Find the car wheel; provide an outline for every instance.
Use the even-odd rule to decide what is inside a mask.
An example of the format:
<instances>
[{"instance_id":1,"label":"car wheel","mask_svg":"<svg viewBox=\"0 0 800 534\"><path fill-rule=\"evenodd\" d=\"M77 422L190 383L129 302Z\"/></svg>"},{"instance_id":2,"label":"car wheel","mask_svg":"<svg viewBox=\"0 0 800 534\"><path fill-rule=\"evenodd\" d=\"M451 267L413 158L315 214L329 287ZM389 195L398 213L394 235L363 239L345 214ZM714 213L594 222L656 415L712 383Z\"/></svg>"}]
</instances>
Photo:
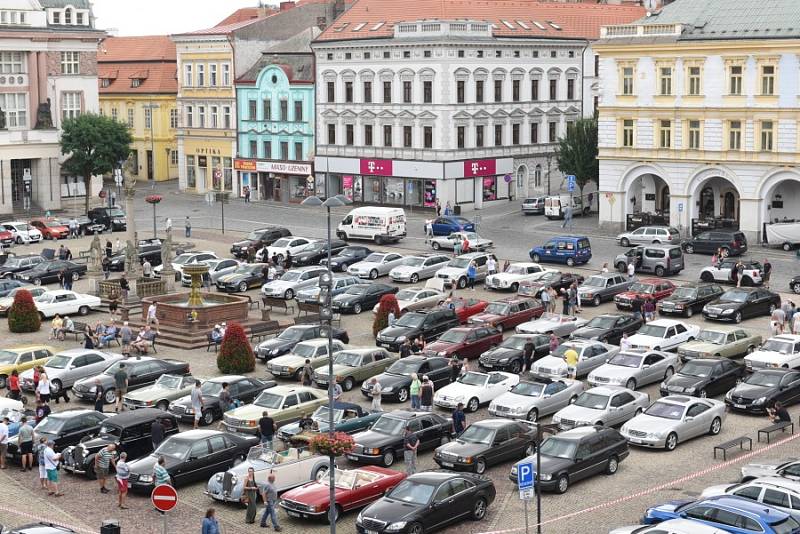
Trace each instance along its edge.
<instances>
[{"instance_id":1,"label":"car wheel","mask_svg":"<svg viewBox=\"0 0 800 534\"><path fill-rule=\"evenodd\" d=\"M597 296L595 296L592 300L592 302L594 306L600 306L601 302L601 299L599 295Z\"/></svg>"},{"instance_id":2,"label":"car wheel","mask_svg":"<svg viewBox=\"0 0 800 534\"><path fill-rule=\"evenodd\" d=\"M634 414L634 417L642 414L643 413L643 409L638 407Z\"/></svg>"},{"instance_id":3,"label":"car wheel","mask_svg":"<svg viewBox=\"0 0 800 534\"><path fill-rule=\"evenodd\" d=\"M616 457L612 456L608 461L607 468L606 466L605 474L609 475L613 475L617 472L618 468L618 461Z\"/></svg>"},{"instance_id":4,"label":"car wheel","mask_svg":"<svg viewBox=\"0 0 800 534\"><path fill-rule=\"evenodd\" d=\"M477 397L472 397L468 402L467 406L467 410L470 412L476 412L479 408L479 401Z\"/></svg>"},{"instance_id":5,"label":"car wheel","mask_svg":"<svg viewBox=\"0 0 800 534\"><path fill-rule=\"evenodd\" d=\"M89 461L87 465L85 465L85 470L86 470L85 474L88 480L96 480L97 478L96 472L94 466L94 461L92 460L93 461Z\"/></svg>"},{"instance_id":6,"label":"car wheel","mask_svg":"<svg viewBox=\"0 0 800 534\"><path fill-rule=\"evenodd\" d=\"M360 303L356 303L353 307L353 312L356 314L360 314L362 311L362 307Z\"/></svg>"},{"instance_id":7,"label":"car wheel","mask_svg":"<svg viewBox=\"0 0 800 534\"><path fill-rule=\"evenodd\" d=\"M334 508L334 512L333 521L334 523L337 522L342 513L342 509L340 505L336 504ZM330 510L326 513L324 517L326 522L330 525L331 520L330 515Z\"/></svg>"},{"instance_id":8,"label":"car wheel","mask_svg":"<svg viewBox=\"0 0 800 534\"><path fill-rule=\"evenodd\" d=\"M719 434L721 430L722 422L720 418L716 416L712 422L709 430L709 434L712 435L717 435Z\"/></svg>"},{"instance_id":9,"label":"car wheel","mask_svg":"<svg viewBox=\"0 0 800 534\"><path fill-rule=\"evenodd\" d=\"M394 463L395 459L395 455L393 451L392 450L388 450L383 454L382 461L384 466L386 467L390 467Z\"/></svg>"},{"instance_id":10,"label":"car wheel","mask_svg":"<svg viewBox=\"0 0 800 534\"><path fill-rule=\"evenodd\" d=\"M369 278L372 280L378 279L377 278L379 274L377 270L378 269L372 269L369 274Z\"/></svg>"},{"instance_id":11,"label":"car wheel","mask_svg":"<svg viewBox=\"0 0 800 534\"><path fill-rule=\"evenodd\" d=\"M475 468L475 473L481 475L485 473L487 465L485 459L481 458L476 459Z\"/></svg>"},{"instance_id":12,"label":"car wheel","mask_svg":"<svg viewBox=\"0 0 800 534\"><path fill-rule=\"evenodd\" d=\"M687 319L688 318L692 317L693 313L693 310L691 306L688 306L684 312L683 316L684 315Z\"/></svg>"},{"instance_id":13,"label":"car wheel","mask_svg":"<svg viewBox=\"0 0 800 534\"><path fill-rule=\"evenodd\" d=\"M413 284L416 284L419 280L419 276L415 273L413 274L412 274L410 278L410 282Z\"/></svg>"},{"instance_id":14,"label":"car wheel","mask_svg":"<svg viewBox=\"0 0 800 534\"><path fill-rule=\"evenodd\" d=\"M700 276L701 281L706 282L712 282L714 281L714 277L711 273L706 271L707 272L702 272Z\"/></svg>"},{"instance_id":15,"label":"car wheel","mask_svg":"<svg viewBox=\"0 0 800 534\"><path fill-rule=\"evenodd\" d=\"M284 295L284 298L287 300L291 300L294 296L294 291L291 289L287 289Z\"/></svg>"},{"instance_id":16,"label":"car wheel","mask_svg":"<svg viewBox=\"0 0 800 534\"><path fill-rule=\"evenodd\" d=\"M707 398L707 393L706 389L702 388L698 393L698 397L703 398Z\"/></svg>"},{"instance_id":17,"label":"car wheel","mask_svg":"<svg viewBox=\"0 0 800 534\"><path fill-rule=\"evenodd\" d=\"M539 254L535 253L533 254L531 254L530 258L531 256L532 261L537 263L540 262L540 258Z\"/></svg>"},{"instance_id":18,"label":"car wheel","mask_svg":"<svg viewBox=\"0 0 800 534\"><path fill-rule=\"evenodd\" d=\"M437 251L441 249L441 245L437 242L435 240L432 244L432 248Z\"/></svg>"},{"instance_id":19,"label":"car wheel","mask_svg":"<svg viewBox=\"0 0 800 534\"><path fill-rule=\"evenodd\" d=\"M466 287L467 283L467 281L466 277L461 277L457 282L457 286L459 289L463 289Z\"/></svg>"},{"instance_id":20,"label":"car wheel","mask_svg":"<svg viewBox=\"0 0 800 534\"><path fill-rule=\"evenodd\" d=\"M312 479L316 481L320 481L326 477L329 471L328 467L327 465L323 465L318 468L314 473Z\"/></svg>"},{"instance_id":21,"label":"car wheel","mask_svg":"<svg viewBox=\"0 0 800 534\"><path fill-rule=\"evenodd\" d=\"M694 254L694 249L693 245L690 244L685 246L685 252L689 254Z\"/></svg>"},{"instance_id":22,"label":"car wheel","mask_svg":"<svg viewBox=\"0 0 800 534\"><path fill-rule=\"evenodd\" d=\"M4 389L6 387L7 383L7 377L4 375L0 375L0 389Z\"/></svg>"},{"instance_id":23,"label":"car wheel","mask_svg":"<svg viewBox=\"0 0 800 534\"><path fill-rule=\"evenodd\" d=\"M33 283L35 286L39 286L42 284L42 280L39 278L35 278L34 280L33 278Z\"/></svg>"},{"instance_id":24,"label":"car wheel","mask_svg":"<svg viewBox=\"0 0 800 534\"><path fill-rule=\"evenodd\" d=\"M624 247L630 247L630 242L628 238L622 238L620 242L620 245Z\"/></svg>"},{"instance_id":25,"label":"car wheel","mask_svg":"<svg viewBox=\"0 0 800 534\"><path fill-rule=\"evenodd\" d=\"M73 272L72 276L72 280L74 281L78 281L80 277L80 274L77 272Z\"/></svg>"},{"instance_id":26,"label":"car wheel","mask_svg":"<svg viewBox=\"0 0 800 534\"><path fill-rule=\"evenodd\" d=\"M405 402L408 400L409 396L409 391L407 388L403 388L398 391L398 398L399 402Z\"/></svg>"},{"instance_id":27,"label":"car wheel","mask_svg":"<svg viewBox=\"0 0 800 534\"><path fill-rule=\"evenodd\" d=\"M793 284L792 284L791 288L795 294L800 294L800 283L795 283Z\"/></svg>"},{"instance_id":28,"label":"car wheel","mask_svg":"<svg viewBox=\"0 0 800 534\"><path fill-rule=\"evenodd\" d=\"M239 285L239 292L245 292L248 290L248 286L246 282L241 282Z\"/></svg>"},{"instance_id":29,"label":"car wheel","mask_svg":"<svg viewBox=\"0 0 800 534\"><path fill-rule=\"evenodd\" d=\"M84 316L88 315L89 311L89 307L87 306L81 306L78 311L79 315Z\"/></svg>"},{"instance_id":30,"label":"car wheel","mask_svg":"<svg viewBox=\"0 0 800 534\"><path fill-rule=\"evenodd\" d=\"M566 261L566 265L570 267L574 267L575 263L574 259L572 258L568 258Z\"/></svg>"},{"instance_id":31,"label":"car wheel","mask_svg":"<svg viewBox=\"0 0 800 534\"><path fill-rule=\"evenodd\" d=\"M513 374L518 374L521 372L522 368L522 364L520 360L514 360L510 363L509 368L509 372ZM2 387L1 385L0 388Z\"/></svg>"},{"instance_id":32,"label":"car wheel","mask_svg":"<svg viewBox=\"0 0 800 534\"><path fill-rule=\"evenodd\" d=\"M743 277L741 283L742 286L747 287L751 287L754 285L753 280L749 277Z\"/></svg>"},{"instance_id":33,"label":"car wheel","mask_svg":"<svg viewBox=\"0 0 800 534\"><path fill-rule=\"evenodd\" d=\"M349 391L352 390L355 384L353 377L347 377L344 381L342 386L345 391Z\"/></svg>"},{"instance_id":34,"label":"car wheel","mask_svg":"<svg viewBox=\"0 0 800 534\"><path fill-rule=\"evenodd\" d=\"M207 426L212 424L214 420L214 416L212 411L210 410L206 410L202 415L202 422Z\"/></svg>"},{"instance_id":35,"label":"car wheel","mask_svg":"<svg viewBox=\"0 0 800 534\"><path fill-rule=\"evenodd\" d=\"M527 420L531 422L537 422L538 420L538 409L534 408L528 412L528 413L526 417Z\"/></svg>"},{"instance_id":36,"label":"car wheel","mask_svg":"<svg viewBox=\"0 0 800 534\"><path fill-rule=\"evenodd\" d=\"M424 534L424 529L422 525L418 523L412 523L408 528L408 533L411 534Z\"/></svg>"},{"instance_id":37,"label":"car wheel","mask_svg":"<svg viewBox=\"0 0 800 534\"><path fill-rule=\"evenodd\" d=\"M159 401L156 405L156 408L162 411L167 411L169 407L169 402L165 400L161 400L163 401Z\"/></svg>"},{"instance_id":38,"label":"car wheel","mask_svg":"<svg viewBox=\"0 0 800 534\"><path fill-rule=\"evenodd\" d=\"M483 498L479 498L475 503L473 508L472 517L473 520L478 521L484 519L486 514L487 506L486 500Z\"/></svg>"},{"instance_id":39,"label":"car wheel","mask_svg":"<svg viewBox=\"0 0 800 534\"><path fill-rule=\"evenodd\" d=\"M674 451L677 446L678 438L676 433L672 432L667 437L665 443L665 449L668 451Z\"/></svg>"},{"instance_id":40,"label":"car wheel","mask_svg":"<svg viewBox=\"0 0 800 534\"><path fill-rule=\"evenodd\" d=\"M636 386L636 381L634 378L630 378L626 383L626 388L631 390L635 390Z\"/></svg>"},{"instance_id":41,"label":"car wheel","mask_svg":"<svg viewBox=\"0 0 800 534\"><path fill-rule=\"evenodd\" d=\"M734 322L737 324L741 323L742 319L742 315L741 312L737 311L734 316Z\"/></svg>"},{"instance_id":42,"label":"car wheel","mask_svg":"<svg viewBox=\"0 0 800 534\"><path fill-rule=\"evenodd\" d=\"M665 373L664 378L664 380L669 380L674 374L674 370L672 367L668 367L668 368Z\"/></svg>"},{"instance_id":43,"label":"car wheel","mask_svg":"<svg viewBox=\"0 0 800 534\"><path fill-rule=\"evenodd\" d=\"M19 244L23 244L23 242L22 238L18 236L16 240L16 243Z\"/></svg>"},{"instance_id":44,"label":"car wheel","mask_svg":"<svg viewBox=\"0 0 800 534\"><path fill-rule=\"evenodd\" d=\"M61 391L63 386L60 380L55 379L50 382L51 397L52 396L57 396Z\"/></svg>"},{"instance_id":45,"label":"car wheel","mask_svg":"<svg viewBox=\"0 0 800 534\"><path fill-rule=\"evenodd\" d=\"M113 404L117 401L117 397L115 389L108 389L104 392L103 396L104 402L107 404Z\"/></svg>"},{"instance_id":46,"label":"car wheel","mask_svg":"<svg viewBox=\"0 0 800 534\"><path fill-rule=\"evenodd\" d=\"M556 490L557 494L565 494L568 489L569 485L569 481L568 476L565 474L559 477L557 481Z\"/></svg>"}]
</instances>

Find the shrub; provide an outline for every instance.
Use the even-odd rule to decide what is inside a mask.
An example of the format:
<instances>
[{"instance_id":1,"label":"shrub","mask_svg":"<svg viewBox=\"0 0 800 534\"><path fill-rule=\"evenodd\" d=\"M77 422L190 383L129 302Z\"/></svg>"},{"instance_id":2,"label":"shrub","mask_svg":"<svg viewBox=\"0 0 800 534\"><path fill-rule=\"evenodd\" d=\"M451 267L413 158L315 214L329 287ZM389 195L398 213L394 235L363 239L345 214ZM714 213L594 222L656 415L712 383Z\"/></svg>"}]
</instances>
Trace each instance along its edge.
<instances>
[{"instance_id":1,"label":"shrub","mask_svg":"<svg viewBox=\"0 0 800 534\"><path fill-rule=\"evenodd\" d=\"M40 330L41 324L41 318L33 300L32 294L26 290L21 290L16 292L13 303L8 312L8 327L11 332L16 333L36 332Z\"/></svg>"},{"instance_id":2,"label":"shrub","mask_svg":"<svg viewBox=\"0 0 800 534\"><path fill-rule=\"evenodd\" d=\"M217 358L217 364L218 368L222 373L229 374L239 374L253 371L255 368L255 357L254 353L243 328L239 323L230 323L226 329Z\"/></svg>"},{"instance_id":3,"label":"shrub","mask_svg":"<svg viewBox=\"0 0 800 534\"><path fill-rule=\"evenodd\" d=\"M378 332L388 326L388 316L390 312L393 312L395 317L399 319L400 313L399 306L396 298L394 294L386 294L380 299L378 310L375 316L373 324L373 336L377 336Z\"/></svg>"}]
</instances>

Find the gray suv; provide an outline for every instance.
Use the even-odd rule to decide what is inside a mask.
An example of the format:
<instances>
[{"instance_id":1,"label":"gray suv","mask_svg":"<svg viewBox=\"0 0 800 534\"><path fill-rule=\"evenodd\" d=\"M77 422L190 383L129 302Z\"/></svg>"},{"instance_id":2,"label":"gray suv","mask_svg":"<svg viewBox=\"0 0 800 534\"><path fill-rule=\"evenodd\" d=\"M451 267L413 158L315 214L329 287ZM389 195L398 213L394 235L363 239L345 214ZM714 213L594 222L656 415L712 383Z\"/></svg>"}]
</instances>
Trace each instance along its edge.
<instances>
[{"instance_id":1,"label":"gray suv","mask_svg":"<svg viewBox=\"0 0 800 534\"><path fill-rule=\"evenodd\" d=\"M626 272L628 264L633 261L635 265L635 271L653 273L660 277L679 273L685 267L683 249L678 245L639 245L615 257L614 266L621 272Z\"/></svg>"},{"instance_id":2,"label":"gray suv","mask_svg":"<svg viewBox=\"0 0 800 534\"><path fill-rule=\"evenodd\" d=\"M633 283L637 281L636 277L629 278L625 275L614 273L602 273L587 277L584 281L578 288L578 292L582 303L591 303L598 307L603 300L612 300L615 295L627 291Z\"/></svg>"},{"instance_id":3,"label":"gray suv","mask_svg":"<svg viewBox=\"0 0 800 534\"><path fill-rule=\"evenodd\" d=\"M436 272L436 278L444 280L445 287L457 287L461 289L465 288L468 282L467 275L467 270L471 261L474 261L476 265L476 280L481 281L485 279L488 273L487 262L490 256L497 260L493 253L483 252L475 252L473 253L463 254L452 259L440 269Z\"/></svg>"}]
</instances>

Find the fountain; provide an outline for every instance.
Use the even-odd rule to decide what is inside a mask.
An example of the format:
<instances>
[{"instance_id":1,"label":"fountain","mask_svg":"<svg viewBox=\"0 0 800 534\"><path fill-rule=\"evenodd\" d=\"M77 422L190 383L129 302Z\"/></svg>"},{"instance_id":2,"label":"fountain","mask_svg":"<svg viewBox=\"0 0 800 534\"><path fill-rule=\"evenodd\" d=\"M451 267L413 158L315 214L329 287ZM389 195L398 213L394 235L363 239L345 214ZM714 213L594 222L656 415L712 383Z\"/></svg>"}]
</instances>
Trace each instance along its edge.
<instances>
[{"instance_id":1,"label":"fountain","mask_svg":"<svg viewBox=\"0 0 800 534\"><path fill-rule=\"evenodd\" d=\"M186 307L202 307L204 303L200 290L202 283L202 278L208 271L208 264L202 263L185 265L183 268L183 272L191 277L190 288L190 292Z\"/></svg>"}]
</instances>

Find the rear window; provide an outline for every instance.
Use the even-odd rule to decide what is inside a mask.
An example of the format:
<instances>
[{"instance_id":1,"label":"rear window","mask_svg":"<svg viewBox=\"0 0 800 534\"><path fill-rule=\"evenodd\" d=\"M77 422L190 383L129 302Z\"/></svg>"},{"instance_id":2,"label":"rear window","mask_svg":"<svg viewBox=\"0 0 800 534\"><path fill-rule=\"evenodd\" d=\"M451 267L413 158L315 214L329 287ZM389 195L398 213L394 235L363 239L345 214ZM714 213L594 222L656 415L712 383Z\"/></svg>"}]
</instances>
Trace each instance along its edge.
<instances>
[{"instance_id":1,"label":"rear window","mask_svg":"<svg viewBox=\"0 0 800 534\"><path fill-rule=\"evenodd\" d=\"M671 236L678 236L680 235L677 229L673 228L669 228L668 231Z\"/></svg>"},{"instance_id":2,"label":"rear window","mask_svg":"<svg viewBox=\"0 0 800 534\"><path fill-rule=\"evenodd\" d=\"M664 258L666 254L664 250L660 249L655 249L647 248L645 251L645 256L651 258Z\"/></svg>"},{"instance_id":3,"label":"rear window","mask_svg":"<svg viewBox=\"0 0 800 534\"><path fill-rule=\"evenodd\" d=\"M738 232L733 234L733 239L741 242L746 243L746 238L744 234L740 232Z\"/></svg>"},{"instance_id":4,"label":"rear window","mask_svg":"<svg viewBox=\"0 0 800 534\"><path fill-rule=\"evenodd\" d=\"M676 259L682 257L682 252L680 248L676 247L675 248L671 248L669 251L669 257L673 259Z\"/></svg>"},{"instance_id":5,"label":"rear window","mask_svg":"<svg viewBox=\"0 0 800 534\"><path fill-rule=\"evenodd\" d=\"M590 243L588 239L579 239L578 242L578 249L589 249L590 247Z\"/></svg>"}]
</instances>

